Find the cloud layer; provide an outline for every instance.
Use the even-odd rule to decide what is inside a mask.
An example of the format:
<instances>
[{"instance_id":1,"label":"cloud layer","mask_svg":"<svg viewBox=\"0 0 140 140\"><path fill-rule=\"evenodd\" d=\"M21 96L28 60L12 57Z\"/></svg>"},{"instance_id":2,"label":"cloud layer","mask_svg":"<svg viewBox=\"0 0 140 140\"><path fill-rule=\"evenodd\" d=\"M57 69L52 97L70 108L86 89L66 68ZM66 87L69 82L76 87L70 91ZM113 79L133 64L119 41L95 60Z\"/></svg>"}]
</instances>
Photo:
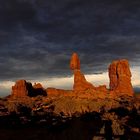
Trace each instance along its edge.
<instances>
[{"instance_id":1,"label":"cloud layer","mask_svg":"<svg viewBox=\"0 0 140 140\"><path fill-rule=\"evenodd\" d=\"M82 71L86 74L93 74L106 72L108 65L112 60L124 58L129 59L132 68L136 66L140 66L139 58L140 58L140 11L140 0L131 1L133 0L119 0L115 1L109 0L104 1L104 0L50 0L7 0L5 1L0 1L0 20L1 18L0 27L0 82L7 81L14 81L18 79L26 79L37 80L46 77L54 78L59 77L71 76L71 73L69 69L69 60L72 52L77 52L80 57L82 65Z\"/></svg>"}]
</instances>

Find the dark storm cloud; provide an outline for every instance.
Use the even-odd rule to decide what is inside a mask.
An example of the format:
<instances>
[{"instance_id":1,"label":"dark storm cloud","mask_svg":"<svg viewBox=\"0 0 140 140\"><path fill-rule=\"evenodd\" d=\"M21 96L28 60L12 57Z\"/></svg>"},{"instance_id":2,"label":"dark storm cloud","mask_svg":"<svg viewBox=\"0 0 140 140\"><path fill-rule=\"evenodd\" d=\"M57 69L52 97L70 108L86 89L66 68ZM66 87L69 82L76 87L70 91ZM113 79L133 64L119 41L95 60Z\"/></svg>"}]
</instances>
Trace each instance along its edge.
<instances>
[{"instance_id":1,"label":"dark storm cloud","mask_svg":"<svg viewBox=\"0 0 140 140\"><path fill-rule=\"evenodd\" d=\"M0 27L0 80L14 80L20 78L28 78L35 79L46 76L64 76L72 74L69 69L69 60L73 51L78 52L82 63L82 70L86 73L94 73L106 71L109 63L114 59L126 58L130 60L132 65L137 65L139 64L138 60L140 56L140 39L140 2L137 0L133 1L127 0L119 0L115 1L109 0L106 1L102 0L38 0L12 0L0 1L0 20L1 18Z\"/></svg>"}]
</instances>

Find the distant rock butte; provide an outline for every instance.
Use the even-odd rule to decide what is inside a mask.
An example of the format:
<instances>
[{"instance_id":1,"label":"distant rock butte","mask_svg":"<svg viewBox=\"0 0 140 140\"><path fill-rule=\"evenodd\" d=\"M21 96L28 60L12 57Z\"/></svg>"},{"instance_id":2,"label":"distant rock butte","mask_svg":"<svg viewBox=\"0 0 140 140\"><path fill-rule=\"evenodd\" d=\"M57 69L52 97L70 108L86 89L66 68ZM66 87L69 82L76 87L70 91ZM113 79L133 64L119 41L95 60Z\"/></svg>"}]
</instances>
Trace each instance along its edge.
<instances>
[{"instance_id":1,"label":"distant rock butte","mask_svg":"<svg viewBox=\"0 0 140 140\"><path fill-rule=\"evenodd\" d=\"M31 83L27 82L24 80L20 80L16 82L14 86L12 86L12 96L17 97L22 97L29 96L33 97L31 96L43 95L47 95L46 91L45 90L40 83L38 83L33 86L32 85Z\"/></svg>"},{"instance_id":2,"label":"distant rock butte","mask_svg":"<svg viewBox=\"0 0 140 140\"><path fill-rule=\"evenodd\" d=\"M115 94L127 94L131 96L133 96L134 93L133 88L131 82L131 74L128 61L124 59L116 61L114 61L110 64L109 69L110 86L111 93L113 94L117 93Z\"/></svg>"},{"instance_id":3,"label":"distant rock butte","mask_svg":"<svg viewBox=\"0 0 140 140\"><path fill-rule=\"evenodd\" d=\"M12 95L17 97L28 96L29 95L28 90L28 83L24 80L20 80L16 82L14 86L12 86Z\"/></svg>"},{"instance_id":4,"label":"distant rock butte","mask_svg":"<svg viewBox=\"0 0 140 140\"><path fill-rule=\"evenodd\" d=\"M128 61L124 59L123 60L113 61L110 65L108 69L109 71L110 84L110 88L109 91L106 87L106 85L102 85L98 87L96 87L86 80L86 79L83 73L81 72L80 67L80 60L77 54L78 53L73 53L70 62L70 68L73 72L74 76L74 81L73 90L65 90L53 88L50 88L44 89L40 83L35 83L32 87L32 84L25 81L25 80L18 80L12 88L12 96L21 97L29 96L46 95L49 97L64 96L73 96L81 98L105 98L109 97L114 98L117 96L122 95L126 95L133 96L134 94L131 82L131 74Z\"/></svg>"}]
</instances>

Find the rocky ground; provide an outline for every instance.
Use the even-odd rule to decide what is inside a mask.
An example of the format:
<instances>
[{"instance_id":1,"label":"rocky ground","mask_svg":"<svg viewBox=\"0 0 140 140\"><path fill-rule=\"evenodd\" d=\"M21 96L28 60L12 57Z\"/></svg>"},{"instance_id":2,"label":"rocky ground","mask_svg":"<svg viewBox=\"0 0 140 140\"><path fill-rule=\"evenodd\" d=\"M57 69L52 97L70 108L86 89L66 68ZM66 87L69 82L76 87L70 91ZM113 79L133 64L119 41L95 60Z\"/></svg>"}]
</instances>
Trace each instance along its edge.
<instances>
[{"instance_id":1,"label":"rocky ground","mask_svg":"<svg viewBox=\"0 0 140 140\"><path fill-rule=\"evenodd\" d=\"M54 98L50 96L50 98L43 96L19 98L11 97L7 97L0 100L0 128L3 133L0 134L0 137L5 138L11 138L15 139L21 137L17 135L17 138L13 134L17 132L21 134L22 130L25 134L30 132L26 132L27 130L31 131L30 136L28 134L24 137L34 137L34 139L38 139L39 135L45 138L52 139L51 135L55 134L54 139L58 139L65 135L64 139L77 139L81 140L94 139L104 138L111 139L112 136L114 140L115 139L129 139L140 140L140 97L132 97L124 95L126 96L121 96L115 99L105 98L107 99L96 98L98 99L92 98L90 99L77 96L78 97L70 96L59 96ZM31 134L33 130L35 132L38 130L40 131L36 133Z\"/></svg>"}]
</instances>

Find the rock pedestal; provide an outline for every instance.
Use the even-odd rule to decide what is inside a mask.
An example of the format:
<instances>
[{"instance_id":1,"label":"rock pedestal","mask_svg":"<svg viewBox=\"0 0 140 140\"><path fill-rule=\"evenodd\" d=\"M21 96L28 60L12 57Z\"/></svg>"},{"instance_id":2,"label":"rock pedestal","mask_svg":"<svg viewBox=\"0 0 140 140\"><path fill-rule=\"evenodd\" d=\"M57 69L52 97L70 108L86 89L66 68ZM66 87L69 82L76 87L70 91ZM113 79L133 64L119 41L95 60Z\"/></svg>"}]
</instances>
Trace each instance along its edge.
<instances>
[{"instance_id":1,"label":"rock pedestal","mask_svg":"<svg viewBox=\"0 0 140 140\"><path fill-rule=\"evenodd\" d=\"M70 69L73 70L74 74L74 82L73 89L77 91L83 91L90 88L94 88L94 87L91 83L87 82L87 81L83 73L81 72L80 67L80 60L77 54L75 53L73 53L71 58L70 65Z\"/></svg>"}]
</instances>

